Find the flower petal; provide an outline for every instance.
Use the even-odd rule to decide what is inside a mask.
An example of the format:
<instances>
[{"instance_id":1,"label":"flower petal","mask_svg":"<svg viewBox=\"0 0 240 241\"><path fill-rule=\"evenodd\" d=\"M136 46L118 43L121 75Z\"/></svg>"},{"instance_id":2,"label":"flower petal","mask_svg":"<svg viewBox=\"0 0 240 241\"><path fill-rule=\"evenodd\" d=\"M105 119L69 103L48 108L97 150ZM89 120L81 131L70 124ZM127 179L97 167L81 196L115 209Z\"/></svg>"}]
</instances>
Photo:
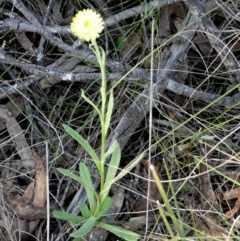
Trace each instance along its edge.
<instances>
[{"instance_id":1,"label":"flower petal","mask_svg":"<svg viewBox=\"0 0 240 241\"><path fill-rule=\"evenodd\" d=\"M104 25L102 17L97 13L90 9L84 9L86 10L79 11L72 20L70 27L74 35L81 39L85 40L86 41L96 40L104 29Z\"/></svg>"}]
</instances>

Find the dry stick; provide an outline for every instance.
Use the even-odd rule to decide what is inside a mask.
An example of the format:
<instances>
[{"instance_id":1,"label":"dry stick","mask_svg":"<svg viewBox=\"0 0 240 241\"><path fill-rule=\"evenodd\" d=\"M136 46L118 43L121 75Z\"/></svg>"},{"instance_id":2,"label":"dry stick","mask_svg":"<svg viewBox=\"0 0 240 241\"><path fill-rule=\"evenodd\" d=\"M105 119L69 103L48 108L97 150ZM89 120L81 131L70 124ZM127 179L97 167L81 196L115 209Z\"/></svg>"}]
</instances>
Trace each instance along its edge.
<instances>
[{"instance_id":1,"label":"dry stick","mask_svg":"<svg viewBox=\"0 0 240 241\"><path fill-rule=\"evenodd\" d=\"M43 20L42 27L45 28L46 24L47 24L50 12L53 6L55 0L50 0L48 4L48 6ZM38 54L37 61L41 61L43 57L43 53L44 49L43 46L45 42L45 38L42 36L41 35L40 43L38 49Z\"/></svg>"},{"instance_id":2,"label":"dry stick","mask_svg":"<svg viewBox=\"0 0 240 241\"><path fill-rule=\"evenodd\" d=\"M221 9L225 14L223 14L227 17L225 18L229 18L229 17L233 18L237 21L240 21L240 19L238 15L239 15L238 12L239 12L237 4L238 1L237 0L235 5L234 1L231 1L231 5L230 6L226 5L224 5L224 7L221 6L225 3L223 3L222 0L220 0L220 2L217 1L219 0L215 0L216 3ZM236 11L236 12L233 11L234 7Z\"/></svg>"},{"instance_id":3,"label":"dry stick","mask_svg":"<svg viewBox=\"0 0 240 241\"><path fill-rule=\"evenodd\" d=\"M13 64L27 71L38 76L28 77L28 81L22 82L8 87L4 87L2 91L5 93L0 94L0 99L4 98L8 95L12 94L24 89L31 84L43 77L53 77L61 81L79 81L84 83L88 83L97 79L100 81L101 73L82 73L66 72L56 69L52 70L52 64L51 67L44 67L37 65L27 63L6 55L7 54L0 49L0 62L7 64ZM163 78L162 75L154 75L154 82L161 86L161 89L169 90L179 95L183 95L188 97L192 99L202 100L208 103L215 101L220 95L213 94L202 91L196 89L180 83L172 79L168 78ZM145 74L140 76L137 73L137 76L128 76L124 78L124 81L129 82L137 82L146 83L150 81L150 78L148 72L143 70ZM230 107L239 103L239 100L231 97L223 97L217 101L214 105L219 106ZM114 80L122 78L127 73L110 73L106 75L108 80Z\"/></svg>"},{"instance_id":4,"label":"dry stick","mask_svg":"<svg viewBox=\"0 0 240 241\"><path fill-rule=\"evenodd\" d=\"M4 32L11 30L15 30L19 32L34 32L38 33L39 29L35 26L29 22L23 21L22 20L20 21L17 19L12 18L8 18L0 21L0 31L1 33ZM54 26L45 26L45 30L50 33L55 34L63 35L72 33L71 32L69 26L61 26L58 25Z\"/></svg>"},{"instance_id":5,"label":"dry stick","mask_svg":"<svg viewBox=\"0 0 240 241\"><path fill-rule=\"evenodd\" d=\"M147 11L152 11L155 9L159 9L165 6L172 4L172 1L167 0L163 1L155 0L156 1L152 1L145 5L141 5L128 9L109 17L105 20L105 25L108 27L114 26L116 24L131 17L144 13L147 9ZM24 21L19 22L19 20L11 18L9 19L4 19L4 21L0 21L0 31L6 31L10 29L12 30L16 30L19 32L35 32L39 33L39 28L35 26L29 22L22 22ZM69 26L46 26L45 29L48 32L54 34L67 34L71 33ZM211 0L206 3L208 7L208 9L211 9L217 6L215 0ZM179 0L174 0L174 3L179 2L181 1Z\"/></svg>"},{"instance_id":6,"label":"dry stick","mask_svg":"<svg viewBox=\"0 0 240 241\"><path fill-rule=\"evenodd\" d=\"M78 80L82 82L89 83L89 81L95 80L101 78L101 74L99 73L81 73L67 72L60 70L54 69L51 67L45 67L33 64L30 64L24 61L18 60L8 55L0 48L0 62L7 64L14 65L20 67L24 70L28 72L42 77L49 78L49 77L60 78L60 80L67 81L73 81ZM114 73L110 73L108 76L109 79L115 80L120 78L124 76L121 72L117 73L116 72Z\"/></svg>"},{"instance_id":7,"label":"dry stick","mask_svg":"<svg viewBox=\"0 0 240 241\"><path fill-rule=\"evenodd\" d=\"M148 224L149 216L149 200L147 200L151 198L151 180L152 176L151 173L150 168L152 165L152 155L151 151L152 143L152 137L153 131L152 127L153 121L153 83L154 55L154 29L155 27L154 22L152 19L151 32L151 63L150 82L149 101L149 135L148 139L149 144L148 159L148 181L147 194L147 198L146 211L147 209L146 215L145 232L144 236L144 240L146 240L149 227L149 222Z\"/></svg>"},{"instance_id":8,"label":"dry stick","mask_svg":"<svg viewBox=\"0 0 240 241\"><path fill-rule=\"evenodd\" d=\"M189 9L193 16L197 19L198 19L198 23L201 30L205 33L211 45L216 51L220 57L224 65L228 71L229 73L230 79L233 84L239 84L240 82L240 66L237 60L230 49L229 49L227 44L224 44L221 37L222 35L221 33L216 27L208 15L206 15L207 11L201 2L197 0L187 0L183 1L189 6Z\"/></svg>"},{"instance_id":9,"label":"dry stick","mask_svg":"<svg viewBox=\"0 0 240 241\"><path fill-rule=\"evenodd\" d=\"M145 4L145 3L138 5L138 6L127 9L108 18L105 21L106 26L111 26L124 20L127 18L134 17L141 14L142 13L147 12L145 11L150 12L154 10L159 9L165 6L172 4L171 0L164 0L158 1L150 1L149 3ZM179 0L174 0L174 3L179 2L181 1Z\"/></svg>"},{"instance_id":10,"label":"dry stick","mask_svg":"<svg viewBox=\"0 0 240 241\"><path fill-rule=\"evenodd\" d=\"M13 3L18 10L22 12L27 19L36 27L35 31L43 36L52 44L66 51L83 57L91 60L96 61L95 55L88 51L82 50L78 50L71 46L64 43L63 41L56 37L48 31L48 28L42 28L42 26L29 10L26 8L20 0L12 0ZM160 8L167 5L171 4L171 1L161 1L159 4L159 1L153 1L146 5L141 5L121 12L113 16L108 18L105 22L106 26L111 26L121 21L130 17L135 16L142 13L146 10L146 6L148 11L152 11L152 10ZM110 60L106 60L106 66L111 68L111 69L116 71L131 70L132 66L128 65L124 65L118 62ZM143 70L135 68L134 70L140 77L143 73ZM21 24L16 26L18 31L20 28ZM209 1L209 4L212 8L212 1ZM67 28L68 33L71 31ZM28 28L27 31L31 31Z\"/></svg>"},{"instance_id":11,"label":"dry stick","mask_svg":"<svg viewBox=\"0 0 240 241\"><path fill-rule=\"evenodd\" d=\"M172 4L173 2L168 0L163 0L159 2L158 0L154 0L146 4L141 4L138 6L133 7L125 10L112 16L108 17L105 21L105 25L108 26L112 26L126 19L131 17L135 17L135 16L145 12L146 10L148 11L152 11L155 9L159 9L165 6ZM0 29L10 28L13 29L20 31L29 31L37 32L37 28L28 23L22 23L22 22L18 25L16 21L13 18L11 22L11 18L6 21L0 21L1 25L0 24ZM31 24L32 20L38 24L39 24L38 20L31 14L31 16L27 14L29 12L23 4L17 0L13 1L15 0L12 1L16 8L18 8L25 16L29 21ZM56 26L52 27L46 26L47 31L50 32L59 34L63 34L70 33L70 31L69 27L60 26ZM180 0L174 0L174 4L175 3L180 2Z\"/></svg>"},{"instance_id":12,"label":"dry stick","mask_svg":"<svg viewBox=\"0 0 240 241\"><path fill-rule=\"evenodd\" d=\"M13 3L16 8L21 12L22 12L25 17L37 28L37 32L42 35L52 44L66 51L96 62L96 58L94 54L88 51L80 50L78 50L69 45L65 44L64 42L47 31L46 29L42 28L41 24L38 21L33 15L24 5L21 0L13 0ZM118 71L131 70L132 66L126 64L124 65L118 62L111 60L108 59L106 62L106 66L111 68L113 70ZM157 3L157 1L153 1L149 6L150 6L150 10L156 9L164 6L170 3L168 2L170 1L161 1L161 3ZM141 5L140 4L139 9L135 9L129 12L128 13L129 18L130 17L143 12L147 9L144 8L145 5ZM108 20L106 23L109 21L112 25L116 21L121 21L121 20L120 16L119 19L116 14L115 16L115 20ZM135 68L134 71L140 76L145 72L140 69ZM125 11L124 12L123 10L122 15L124 15ZM125 18L126 20L126 15Z\"/></svg>"},{"instance_id":13,"label":"dry stick","mask_svg":"<svg viewBox=\"0 0 240 241\"><path fill-rule=\"evenodd\" d=\"M28 19L28 21L32 23L38 30L37 32L43 36L52 44L66 51L85 58L96 62L97 61L95 55L91 52L90 51L78 50L69 45L64 43L63 41L47 31L46 29L42 28L42 26L34 16L24 5L21 0L13 0L13 3L16 8ZM110 60L106 60L106 65L114 70L122 71L123 70L127 67L118 62ZM129 65L127 69L128 69L132 68Z\"/></svg>"},{"instance_id":14,"label":"dry stick","mask_svg":"<svg viewBox=\"0 0 240 241\"><path fill-rule=\"evenodd\" d=\"M42 27L38 20L35 17L25 6L22 2L21 0L12 0L13 5L21 12L22 12L26 19L28 19L29 22L34 24L34 25L38 27Z\"/></svg>"},{"instance_id":15,"label":"dry stick","mask_svg":"<svg viewBox=\"0 0 240 241\"><path fill-rule=\"evenodd\" d=\"M138 6L130 8L116 14L105 19L105 25L109 27L115 25L115 24L127 19L131 17L135 17L135 16L145 12L146 10L148 11L152 11L155 9L159 9L165 6L170 5L174 3L180 2L180 0L173 0L175 1L167 0L163 0L159 2L159 0L154 0L146 4L142 4ZM38 28L32 25L32 24L26 22L20 22L14 19L6 19L8 20L0 21L0 30L7 29L9 28L13 30L18 30L19 32L26 31L38 32ZM69 27L65 26L53 26L55 27L46 26L46 30L49 32L57 34L67 34L71 32ZM215 0L211 0L207 2L208 10L217 6L217 4ZM19 1L11 1L14 2L14 3ZM23 11L26 11L26 7L25 10Z\"/></svg>"}]
</instances>

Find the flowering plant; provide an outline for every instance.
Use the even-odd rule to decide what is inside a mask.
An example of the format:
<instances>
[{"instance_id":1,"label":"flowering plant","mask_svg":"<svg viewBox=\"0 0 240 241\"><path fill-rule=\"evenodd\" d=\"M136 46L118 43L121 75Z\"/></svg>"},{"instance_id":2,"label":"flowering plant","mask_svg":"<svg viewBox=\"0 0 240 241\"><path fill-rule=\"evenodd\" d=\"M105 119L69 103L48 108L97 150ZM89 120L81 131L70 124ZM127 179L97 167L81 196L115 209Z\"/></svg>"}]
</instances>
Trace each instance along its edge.
<instances>
[{"instance_id":1,"label":"flowering plant","mask_svg":"<svg viewBox=\"0 0 240 241\"><path fill-rule=\"evenodd\" d=\"M140 235L113 225L101 222L100 220L103 215L107 213L114 201L109 195L110 189L112 185L130 171L142 158L143 154L134 159L128 166L117 175L117 171L121 160L121 150L119 144L115 141L107 150L106 141L114 105L113 88L107 93L105 65L106 56L104 50L98 46L96 40L101 32L103 31L103 21L100 15L91 10L78 11L71 24L72 32L78 37L86 41L91 41L90 49L94 52L101 70L101 86L100 90L101 98L101 106L100 108L90 99L85 95L84 91L82 91L82 96L95 110L98 114L101 125L101 150L99 156L92 147L83 137L70 127L66 125L63 125L65 130L88 152L96 166L100 176L100 190L98 194L95 190L89 169L84 163L80 163L79 168L79 176L66 169L58 168L59 172L75 180L85 187L88 199L89 206L84 203L79 204L79 208L82 216L77 216L60 211L54 211L54 217L64 220L70 221L71 225L78 225L83 224L77 231L71 234L72 237L79 238L86 236L91 231L94 226L103 228L113 233L119 237L125 240L137 241L140 237ZM108 168L106 168L107 159L110 159Z\"/></svg>"}]
</instances>

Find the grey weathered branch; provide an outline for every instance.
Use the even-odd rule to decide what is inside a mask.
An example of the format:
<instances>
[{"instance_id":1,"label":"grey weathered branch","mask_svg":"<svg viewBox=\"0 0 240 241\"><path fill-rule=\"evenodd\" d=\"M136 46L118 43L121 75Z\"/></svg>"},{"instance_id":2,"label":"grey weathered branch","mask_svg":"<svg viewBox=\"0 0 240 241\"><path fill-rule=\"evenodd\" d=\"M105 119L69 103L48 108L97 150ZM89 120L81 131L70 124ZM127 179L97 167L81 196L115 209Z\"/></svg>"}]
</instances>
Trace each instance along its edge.
<instances>
[{"instance_id":1,"label":"grey weathered branch","mask_svg":"<svg viewBox=\"0 0 240 241\"><path fill-rule=\"evenodd\" d=\"M45 28L48 21L49 16L55 0L50 0L48 4L48 5L43 21L42 26ZM42 35L41 37L38 49L38 55L37 60L40 61L41 61L43 57L43 53L44 49L43 47L45 40L45 39Z\"/></svg>"},{"instance_id":2,"label":"grey weathered branch","mask_svg":"<svg viewBox=\"0 0 240 241\"><path fill-rule=\"evenodd\" d=\"M41 78L45 77L47 78L52 77L56 79L56 83L62 80L65 81L79 81L85 83L99 79L99 84L101 77L101 73L90 73L82 72L84 73L72 72L65 72L60 70L56 68L47 67L43 67L38 65L30 64L23 61L17 60L12 57L6 55L3 50L0 49L0 62L7 64L13 64L30 73L36 75L28 78L28 82L18 83L12 86L9 86L0 91L3 94L0 94L0 99L4 98L8 94L12 94L18 92L20 90L25 88L35 81ZM221 96L201 91L196 89L180 83L170 78L163 78L162 75L158 75L154 74L154 81L156 85L156 94L165 90L169 90L179 95L183 95L192 99L202 100L208 103L213 102ZM129 75L125 76L127 74L123 72L115 73L107 73L107 79L115 81L120 79L124 77L123 81L130 82L134 82L149 83L150 79L150 74L146 71L142 71L146 74L134 76L134 74ZM214 104L220 106L229 107L237 104L239 100L229 97L222 97ZM142 97L147 99L149 95L148 96L146 92ZM174 64L172 62L172 67Z\"/></svg>"}]
</instances>

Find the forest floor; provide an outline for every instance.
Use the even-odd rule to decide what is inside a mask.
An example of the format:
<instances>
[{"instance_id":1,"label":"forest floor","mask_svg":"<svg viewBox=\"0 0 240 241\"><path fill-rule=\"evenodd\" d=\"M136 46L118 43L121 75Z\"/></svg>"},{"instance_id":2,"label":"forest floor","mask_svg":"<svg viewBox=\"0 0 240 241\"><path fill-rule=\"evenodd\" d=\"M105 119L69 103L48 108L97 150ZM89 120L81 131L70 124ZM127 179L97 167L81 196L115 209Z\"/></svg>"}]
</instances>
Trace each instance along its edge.
<instances>
[{"instance_id":1,"label":"forest floor","mask_svg":"<svg viewBox=\"0 0 240 241\"><path fill-rule=\"evenodd\" d=\"M74 240L102 241L110 240L240 240L239 218L240 198L240 91L240 33L240 4L238 0L210 0L206 1L192 0L176 1L162 0L145 1L85 0L48 0L0 0L0 102L0 179L0 241L39 240L61 241ZM101 69L89 42L85 42L74 36L69 26L78 10L91 9L99 13L104 21L104 30L96 41L106 54L106 113L111 107L111 92L113 97L112 115L108 115L110 123L106 131L106 142L103 150L103 130L97 109L102 105ZM114 179L109 194L113 203L108 211L92 221L91 203L98 209L98 195L102 195L100 183L109 178L105 174L103 180L94 160L93 152L98 154L110 147L115 140L119 148L117 171L116 175L123 178ZM75 222L68 215L63 222L54 213L58 209L84 218ZM84 173L80 171L81 180L76 177L81 163L90 171L91 177L85 184ZM89 229L83 237L71 235L86 225ZM63 124L75 130L86 142L69 133ZM105 170L113 170L106 157ZM116 231L107 229L106 223L116 226ZM64 175L61 168L75 174ZM117 235L118 228L126 231L121 235ZM156 172L153 176L151 170L154 166Z\"/></svg>"}]
</instances>

